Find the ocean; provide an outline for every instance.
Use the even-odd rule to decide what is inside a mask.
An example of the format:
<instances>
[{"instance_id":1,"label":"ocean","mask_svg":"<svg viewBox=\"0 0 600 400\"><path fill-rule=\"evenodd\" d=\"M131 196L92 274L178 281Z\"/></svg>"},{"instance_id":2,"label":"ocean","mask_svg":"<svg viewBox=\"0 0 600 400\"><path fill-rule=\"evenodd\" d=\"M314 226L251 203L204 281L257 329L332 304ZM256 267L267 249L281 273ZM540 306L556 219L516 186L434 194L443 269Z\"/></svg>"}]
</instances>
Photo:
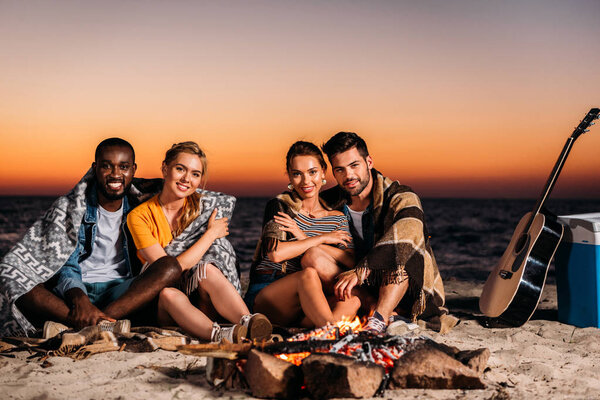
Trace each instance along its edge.
<instances>
[{"instance_id":1,"label":"ocean","mask_svg":"<svg viewBox=\"0 0 600 400\"><path fill-rule=\"evenodd\" d=\"M504 251L520 218L534 207L536 199L483 199L427 198L422 200L432 245L442 277L446 279L453 277L457 279L483 282ZM4 256L15 243L20 239L27 229L54 201L55 197L0 196L0 257ZM229 238L236 250L242 269L242 275L247 274L260 232L264 207L269 198L243 198L239 198L230 226ZM593 212L600 212L600 200L550 199L547 204L547 208L557 215L564 215ZM554 273L552 265L548 275L548 282L554 282Z\"/></svg>"}]
</instances>

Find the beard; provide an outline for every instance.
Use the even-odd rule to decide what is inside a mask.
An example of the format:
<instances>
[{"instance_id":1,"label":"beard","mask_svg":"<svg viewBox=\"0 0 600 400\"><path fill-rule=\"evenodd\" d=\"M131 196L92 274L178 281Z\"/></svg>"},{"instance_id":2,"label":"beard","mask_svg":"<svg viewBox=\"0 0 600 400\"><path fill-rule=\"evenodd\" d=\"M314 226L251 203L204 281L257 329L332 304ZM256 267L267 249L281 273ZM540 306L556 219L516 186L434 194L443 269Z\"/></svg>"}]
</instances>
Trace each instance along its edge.
<instances>
[{"instance_id":1,"label":"beard","mask_svg":"<svg viewBox=\"0 0 600 400\"><path fill-rule=\"evenodd\" d=\"M357 196L361 194L368 185L370 182L371 177L369 172L365 177L353 179L357 181L358 185L352 189L348 189L346 186L342 186L345 191L351 196ZM349 181L345 181L345 183L351 181L350 179Z\"/></svg>"}]
</instances>

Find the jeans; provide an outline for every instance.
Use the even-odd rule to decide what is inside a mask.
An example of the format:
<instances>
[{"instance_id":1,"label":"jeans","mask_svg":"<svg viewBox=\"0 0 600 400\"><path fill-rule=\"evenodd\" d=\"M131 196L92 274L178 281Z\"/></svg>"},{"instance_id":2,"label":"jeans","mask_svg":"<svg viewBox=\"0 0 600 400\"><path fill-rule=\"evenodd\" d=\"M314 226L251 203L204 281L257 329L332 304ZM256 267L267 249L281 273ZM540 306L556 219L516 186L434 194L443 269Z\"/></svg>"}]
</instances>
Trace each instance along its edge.
<instances>
[{"instance_id":1,"label":"jeans","mask_svg":"<svg viewBox=\"0 0 600 400\"><path fill-rule=\"evenodd\" d=\"M244 300L250 311L252 314L255 300L260 291L270 284L281 278L285 276L285 274L283 274L279 271L275 271L270 274L255 274L252 278L247 291L244 297Z\"/></svg>"}]
</instances>

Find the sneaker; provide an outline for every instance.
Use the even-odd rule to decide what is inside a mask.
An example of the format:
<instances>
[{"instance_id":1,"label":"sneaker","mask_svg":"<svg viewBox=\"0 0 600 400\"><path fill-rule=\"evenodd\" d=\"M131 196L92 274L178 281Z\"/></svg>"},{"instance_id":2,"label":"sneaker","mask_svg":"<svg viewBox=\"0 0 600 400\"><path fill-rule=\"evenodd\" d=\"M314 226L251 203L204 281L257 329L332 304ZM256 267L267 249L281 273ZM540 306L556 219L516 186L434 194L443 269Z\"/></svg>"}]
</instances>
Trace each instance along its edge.
<instances>
[{"instance_id":1,"label":"sneaker","mask_svg":"<svg viewBox=\"0 0 600 400\"><path fill-rule=\"evenodd\" d=\"M228 341L232 343L240 343L246 338L247 334L247 329L244 325L235 324L231 326L225 327L221 326L215 322L213 325L213 329L211 335L211 342L216 342L218 343L224 340Z\"/></svg>"},{"instance_id":2,"label":"sneaker","mask_svg":"<svg viewBox=\"0 0 600 400\"><path fill-rule=\"evenodd\" d=\"M70 328L63 324L53 321L47 321L44 323L43 330L43 338L45 339L49 339L56 336L62 332L66 330L71 329Z\"/></svg>"},{"instance_id":3,"label":"sneaker","mask_svg":"<svg viewBox=\"0 0 600 400\"><path fill-rule=\"evenodd\" d=\"M268 339L271 335L273 329L272 325L268 319L265 315L258 313L253 314L248 314L243 316L240 321L240 325L246 327L248 332L248 338L252 340L262 341Z\"/></svg>"},{"instance_id":4,"label":"sneaker","mask_svg":"<svg viewBox=\"0 0 600 400\"><path fill-rule=\"evenodd\" d=\"M375 311L372 316L368 318L367 323L363 328L363 331L369 332L369 333L377 335L382 334L386 331L387 326L382 315L376 311Z\"/></svg>"},{"instance_id":5,"label":"sneaker","mask_svg":"<svg viewBox=\"0 0 600 400\"><path fill-rule=\"evenodd\" d=\"M123 320L118 320L114 322L109 321L105 320L100 321L97 325L101 331L106 331L116 333L129 333L131 326L130 320L125 319Z\"/></svg>"}]
</instances>

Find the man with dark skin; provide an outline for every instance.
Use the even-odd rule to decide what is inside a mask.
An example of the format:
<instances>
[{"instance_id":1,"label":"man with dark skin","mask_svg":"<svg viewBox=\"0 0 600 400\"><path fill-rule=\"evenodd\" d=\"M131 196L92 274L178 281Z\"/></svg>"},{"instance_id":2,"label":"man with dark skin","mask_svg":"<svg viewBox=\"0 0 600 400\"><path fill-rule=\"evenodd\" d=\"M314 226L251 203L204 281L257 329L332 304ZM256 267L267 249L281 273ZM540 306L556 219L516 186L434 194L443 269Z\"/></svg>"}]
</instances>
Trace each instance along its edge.
<instances>
[{"instance_id":1,"label":"man with dark skin","mask_svg":"<svg viewBox=\"0 0 600 400\"><path fill-rule=\"evenodd\" d=\"M92 167L95 176L86 196L87 210L79 232L78 246L67 262L50 282L57 282L49 289L47 284L39 284L17 300L17 306L34 324L48 320L57 321L77 329L96 324L103 320L113 321L130 316L150 303L163 288L175 284L181 276L181 268L174 257L164 256L147 267L140 275L133 277L127 246L127 240L124 224L130 207L126 196L131 185L137 167L132 146L118 137L105 140L98 145Z\"/></svg>"}]
</instances>

